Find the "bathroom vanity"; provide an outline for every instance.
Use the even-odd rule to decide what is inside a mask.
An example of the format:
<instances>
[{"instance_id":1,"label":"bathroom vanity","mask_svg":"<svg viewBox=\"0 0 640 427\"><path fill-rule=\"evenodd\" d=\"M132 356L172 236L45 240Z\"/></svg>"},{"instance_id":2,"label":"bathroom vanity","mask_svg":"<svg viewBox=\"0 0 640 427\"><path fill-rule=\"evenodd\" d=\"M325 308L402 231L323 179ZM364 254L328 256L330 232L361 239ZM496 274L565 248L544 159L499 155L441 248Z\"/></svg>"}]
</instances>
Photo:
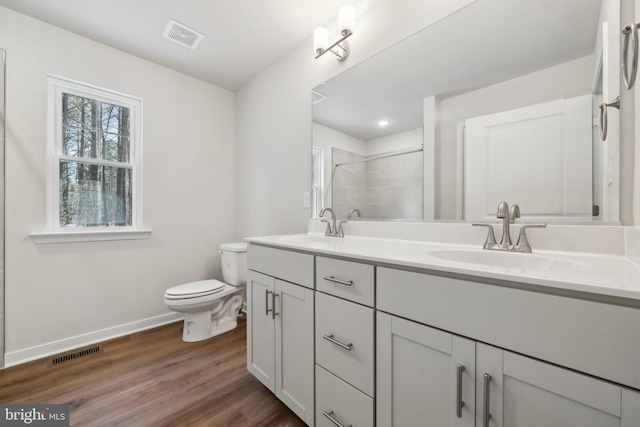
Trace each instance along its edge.
<instances>
[{"instance_id":1,"label":"bathroom vanity","mask_svg":"<svg viewBox=\"0 0 640 427\"><path fill-rule=\"evenodd\" d=\"M399 238L358 236L355 232L342 239L313 234L249 238L248 323L248 369L310 426L416 426L421 425L495 427L550 426L640 426L640 267L613 249L610 254L548 250L540 238L542 232L561 234L565 245L581 243L566 236L585 231L565 226L530 233L534 254L506 254L481 250L482 234L467 224L418 225L415 232L402 223ZM590 230L599 241L608 230ZM611 227L617 239L624 231ZM452 227L444 234L441 227Z\"/></svg>"}]
</instances>

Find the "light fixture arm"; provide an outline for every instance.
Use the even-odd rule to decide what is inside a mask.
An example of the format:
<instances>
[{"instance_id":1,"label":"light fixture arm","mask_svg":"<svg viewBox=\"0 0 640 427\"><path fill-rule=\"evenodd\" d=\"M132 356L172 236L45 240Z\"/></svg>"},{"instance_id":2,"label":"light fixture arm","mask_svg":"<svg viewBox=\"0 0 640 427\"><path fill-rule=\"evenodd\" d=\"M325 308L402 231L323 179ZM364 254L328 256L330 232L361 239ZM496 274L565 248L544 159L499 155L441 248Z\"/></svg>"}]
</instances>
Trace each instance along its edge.
<instances>
[{"instance_id":1,"label":"light fixture arm","mask_svg":"<svg viewBox=\"0 0 640 427\"><path fill-rule=\"evenodd\" d=\"M317 59L329 51L335 54L340 61L344 60L349 55L350 51L350 46L347 40L353 33L347 29L341 32L342 38L341 38L326 49L317 49L316 52L317 56L314 58ZM338 48L340 50L334 50L334 48Z\"/></svg>"}]
</instances>

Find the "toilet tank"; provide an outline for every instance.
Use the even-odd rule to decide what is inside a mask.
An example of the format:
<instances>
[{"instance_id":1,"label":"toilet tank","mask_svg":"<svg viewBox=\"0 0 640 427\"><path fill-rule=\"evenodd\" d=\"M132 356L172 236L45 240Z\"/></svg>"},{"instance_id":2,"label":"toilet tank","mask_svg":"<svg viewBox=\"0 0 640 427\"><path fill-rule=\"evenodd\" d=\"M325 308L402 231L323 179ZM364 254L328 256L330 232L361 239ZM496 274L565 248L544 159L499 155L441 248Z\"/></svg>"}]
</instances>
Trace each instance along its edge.
<instances>
[{"instance_id":1,"label":"toilet tank","mask_svg":"<svg viewBox=\"0 0 640 427\"><path fill-rule=\"evenodd\" d=\"M220 245L221 258L223 278L226 283L235 286L246 286L247 266L247 244L243 242L238 242L236 243L225 243Z\"/></svg>"}]
</instances>

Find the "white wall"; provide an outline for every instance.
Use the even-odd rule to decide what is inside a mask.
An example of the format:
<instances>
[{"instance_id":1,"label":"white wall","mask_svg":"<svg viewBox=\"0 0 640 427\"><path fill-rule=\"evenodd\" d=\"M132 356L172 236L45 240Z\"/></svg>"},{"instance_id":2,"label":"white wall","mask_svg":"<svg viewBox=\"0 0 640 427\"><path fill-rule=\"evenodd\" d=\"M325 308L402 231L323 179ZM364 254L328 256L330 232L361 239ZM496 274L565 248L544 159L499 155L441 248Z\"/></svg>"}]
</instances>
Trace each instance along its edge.
<instances>
[{"instance_id":1,"label":"white wall","mask_svg":"<svg viewBox=\"0 0 640 427\"><path fill-rule=\"evenodd\" d=\"M423 131L421 127L417 129L414 129L366 141L365 148L366 150L365 155L369 156L393 151L400 150L418 148L423 145Z\"/></svg>"},{"instance_id":2,"label":"white wall","mask_svg":"<svg viewBox=\"0 0 640 427\"><path fill-rule=\"evenodd\" d=\"M303 193L311 188L311 144L312 132L311 89L323 81L375 54L475 0L406 0L399 2L384 0L364 0L356 4L356 33L350 39L353 53L343 62L338 62L328 54L315 61L311 37L258 76L236 93L236 237L301 232L305 232L311 211L302 207ZM337 35L335 22L328 28L331 35Z\"/></svg>"},{"instance_id":3,"label":"white wall","mask_svg":"<svg viewBox=\"0 0 640 427\"><path fill-rule=\"evenodd\" d=\"M217 249L220 243L233 240L234 172L234 93L224 90L0 7L0 45L7 50L6 149L6 339L7 364L92 341L175 318L163 303L163 292L168 287L189 281L221 276ZM153 230L149 239L141 240L35 245L29 233L45 231L45 170L47 83L48 72L142 98L144 103L143 205L142 226Z\"/></svg>"}]
</instances>

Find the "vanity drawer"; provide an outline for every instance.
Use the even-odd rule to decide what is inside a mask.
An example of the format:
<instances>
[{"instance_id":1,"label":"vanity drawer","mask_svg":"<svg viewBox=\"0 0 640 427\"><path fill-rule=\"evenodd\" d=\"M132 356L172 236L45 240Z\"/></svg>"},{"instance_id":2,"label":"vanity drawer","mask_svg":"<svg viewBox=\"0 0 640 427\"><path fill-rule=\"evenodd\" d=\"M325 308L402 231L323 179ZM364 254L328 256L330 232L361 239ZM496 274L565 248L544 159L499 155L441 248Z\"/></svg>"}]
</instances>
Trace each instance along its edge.
<instances>
[{"instance_id":1,"label":"vanity drawer","mask_svg":"<svg viewBox=\"0 0 640 427\"><path fill-rule=\"evenodd\" d=\"M374 266L355 262L321 257L316 257L316 282L317 290L331 294L352 301L373 307L374 305Z\"/></svg>"},{"instance_id":2,"label":"vanity drawer","mask_svg":"<svg viewBox=\"0 0 640 427\"><path fill-rule=\"evenodd\" d=\"M310 288L314 288L314 255L267 247L253 244L249 244L248 249L248 269Z\"/></svg>"},{"instance_id":3,"label":"vanity drawer","mask_svg":"<svg viewBox=\"0 0 640 427\"><path fill-rule=\"evenodd\" d=\"M328 416L333 417L336 421L344 426L364 427L369 426L373 427L374 423L374 400L316 364L316 427L336 427L337 424L330 420Z\"/></svg>"},{"instance_id":4,"label":"vanity drawer","mask_svg":"<svg viewBox=\"0 0 640 427\"><path fill-rule=\"evenodd\" d=\"M316 363L323 367L370 396L374 396L374 355L375 351L374 336L375 313L373 309L321 293L316 293Z\"/></svg>"}]
</instances>

